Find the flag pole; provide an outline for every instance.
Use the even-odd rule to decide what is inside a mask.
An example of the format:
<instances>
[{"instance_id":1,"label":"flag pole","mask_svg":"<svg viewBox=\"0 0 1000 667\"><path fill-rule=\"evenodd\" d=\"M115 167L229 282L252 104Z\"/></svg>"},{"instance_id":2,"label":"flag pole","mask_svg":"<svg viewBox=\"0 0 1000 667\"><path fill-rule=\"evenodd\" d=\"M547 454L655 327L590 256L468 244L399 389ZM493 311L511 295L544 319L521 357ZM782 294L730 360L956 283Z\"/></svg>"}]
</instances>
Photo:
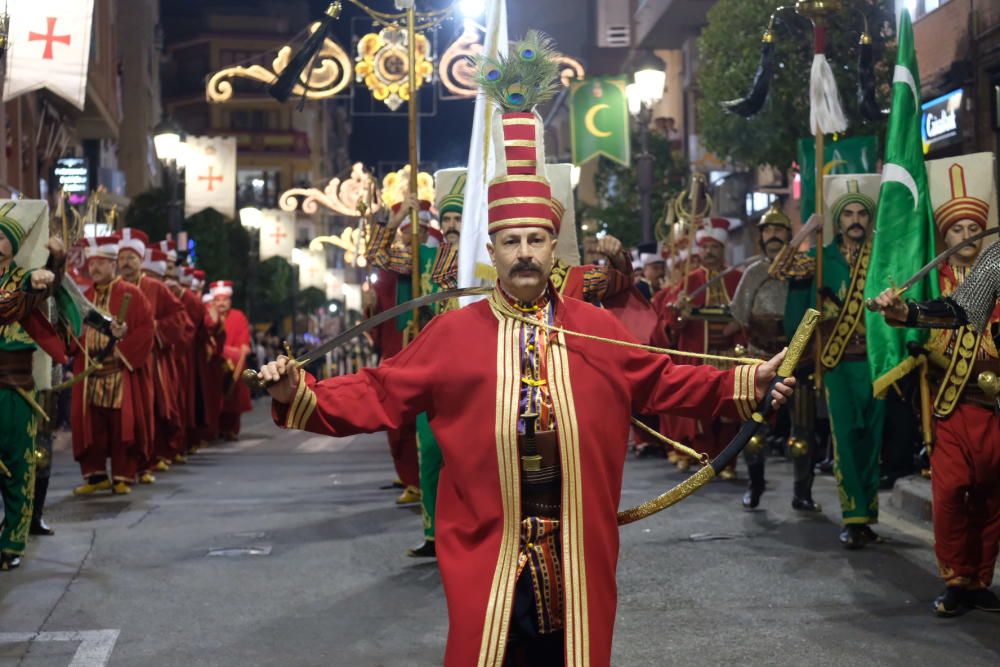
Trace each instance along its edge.
<instances>
[{"instance_id":1,"label":"flag pole","mask_svg":"<svg viewBox=\"0 0 1000 667\"><path fill-rule=\"evenodd\" d=\"M418 121L419 105L416 75L416 40L417 36L416 25L415 2L411 2L407 10L408 60L408 68L407 72L409 97L408 108L409 133L408 140L410 173L409 174L409 190L411 198L418 195L419 142L419 128ZM418 298L421 294L419 219L419 210L415 204L410 208L411 226L411 274L412 298ZM411 340L420 330L419 316L415 312L411 320Z\"/></svg>"},{"instance_id":2,"label":"flag pole","mask_svg":"<svg viewBox=\"0 0 1000 667\"><path fill-rule=\"evenodd\" d=\"M817 127L815 133L815 165L815 203L814 210L822 215L825 214L824 186L825 135L822 129ZM823 315L824 242L825 220L823 225L818 226L816 233L815 293L816 309ZM822 327L817 326L815 332L814 355L814 383L817 394L822 396L823 382L823 368L821 360L823 345ZM825 54L826 29L823 14L817 13L810 16L813 27L814 45L814 54Z\"/></svg>"}]
</instances>

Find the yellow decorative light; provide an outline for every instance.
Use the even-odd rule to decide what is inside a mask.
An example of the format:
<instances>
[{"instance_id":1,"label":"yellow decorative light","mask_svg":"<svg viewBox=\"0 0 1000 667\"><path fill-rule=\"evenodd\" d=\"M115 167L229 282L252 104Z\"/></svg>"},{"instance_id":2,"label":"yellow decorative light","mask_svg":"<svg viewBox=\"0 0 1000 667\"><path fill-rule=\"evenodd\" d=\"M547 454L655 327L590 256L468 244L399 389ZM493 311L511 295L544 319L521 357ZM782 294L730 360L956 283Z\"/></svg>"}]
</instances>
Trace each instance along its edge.
<instances>
[{"instance_id":1,"label":"yellow decorative light","mask_svg":"<svg viewBox=\"0 0 1000 667\"><path fill-rule=\"evenodd\" d=\"M484 47L482 42L484 35L482 27L472 20L465 19L463 33L442 54L438 67L438 75L443 86L455 97L475 97L478 90L474 77L473 58L482 53ZM559 53L556 59L560 64L560 78L564 86L568 86L575 80L584 78L585 70L582 64L574 58Z\"/></svg>"},{"instance_id":2,"label":"yellow decorative light","mask_svg":"<svg viewBox=\"0 0 1000 667\"><path fill-rule=\"evenodd\" d=\"M359 42L355 69L357 81L364 83L376 100L384 102L393 112L409 99L408 66L408 35L407 31L391 24L379 32L364 35ZM433 79L434 67L431 57L430 42L424 34L416 34L416 82L417 88Z\"/></svg>"},{"instance_id":3,"label":"yellow decorative light","mask_svg":"<svg viewBox=\"0 0 1000 667\"><path fill-rule=\"evenodd\" d=\"M300 82L294 87L291 95L313 100L328 99L334 97L348 86L353 74L352 63L347 53L334 41L328 37L324 42L311 69L300 78ZM268 84L272 83L287 67L292 54L292 46L284 45L278 52L272 64L273 71L261 65L237 66L222 69L211 76L206 87L206 99L212 103L225 103L233 97L233 87L229 79L240 78L253 80ZM310 25L310 34L314 33L320 25L319 21Z\"/></svg>"},{"instance_id":4,"label":"yellow decorative light","mask_svg":"<svg viewBox=\"0 0 1000 667\"><path fill-rule=\"evenodd\" d=\"M340 215L355 217L360 216L359 203L363 204L374 213L379 207L372 194L374 180L361 163L354 163L349 179L343 181L339 178L332 178L325 188L293 188L286 191L279 198L279 207L286 211L294 211L299 208L306 214L314 214L323 206Z\"/></svg>"},{"instance_id":5,"label":"yellow decorative light","mask_svg":"<svg viewBox=\"0 0 1000 667\"><path fill-rule=\"evenodd\" d=\"M339 236L335 235L317 237L310 241L309 248L313 252L318 252L322 250L324 243L343 249L345 253L345 262L349 264L356 264L363 267L365 265L364 256L366 249L366 239L360 228L346 227Z\"/></svg>"}]
</instances>

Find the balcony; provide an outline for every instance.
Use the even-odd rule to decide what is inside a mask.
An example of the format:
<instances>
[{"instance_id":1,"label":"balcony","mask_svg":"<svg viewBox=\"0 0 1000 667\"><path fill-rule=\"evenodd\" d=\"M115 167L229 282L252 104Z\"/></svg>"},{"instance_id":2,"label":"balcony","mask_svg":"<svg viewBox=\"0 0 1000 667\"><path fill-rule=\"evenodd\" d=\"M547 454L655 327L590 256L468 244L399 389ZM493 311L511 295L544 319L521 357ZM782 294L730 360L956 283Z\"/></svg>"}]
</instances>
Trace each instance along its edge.
<instances>
[{"instance_id":1,"label":"balcony","mask_svg":"<svg viewBox=\"0 0 1000 667\"><path fill-rule=\"evenodd\" d=\"M243 154L247 153L282 156L309 157L311 153L308 134L298 131L248 131L234 130L225 132L217 131L210 134L236 136L238 153Z\"/></svg>"}]
</instances>

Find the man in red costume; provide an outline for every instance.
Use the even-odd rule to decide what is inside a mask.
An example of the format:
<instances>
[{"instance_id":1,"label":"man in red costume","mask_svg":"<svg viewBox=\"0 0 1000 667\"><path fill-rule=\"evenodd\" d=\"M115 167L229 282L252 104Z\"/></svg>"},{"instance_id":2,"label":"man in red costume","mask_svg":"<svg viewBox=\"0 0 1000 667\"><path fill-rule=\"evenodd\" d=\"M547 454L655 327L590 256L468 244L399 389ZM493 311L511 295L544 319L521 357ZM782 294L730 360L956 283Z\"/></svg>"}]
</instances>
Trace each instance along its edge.
<instances>
[{"instance_id":1,"label":"man in red costume","mask_svg":"<svg viewBox=\"0 0 1000 667\"><path fill-rule=\"evenodd\" d=\"M609 665L616 603L617 514L631 413L676 411L697 417L748 415L764 395L782 355L755 369L747 366L722 371L706 366L677 366L666 356L553 331L553 326L614 340L635 340L610 313L558 293L549 279L557 242L549 183L537 174L538 160L523 168L522 146L533 143L540 130L533 113L509 112L499 117L509 169L490 184L489 249L500 282L489 299L434 318L410 346L377 368L316 383L282 357L260 370L273 398L273 417L281 426L337 436L395 428L426 411L443 454L437 510L437 555L449 609L450 629L444 662L447 667L519 665ZM782 403L792 387L779 384L772 400Z\"/></svg>"},{"instance_id":2,"label":"man in red costume","mask_svg":"<svg viewBox=\"0 0 1000 667\"><path fill-rule=\"evenodd\" d=\"M88 271L93 282L83 294L99 308L117 318L124 312L124 323L115 322L111 331L118 339L106 357L110 341L104 334L87 327L84 339L74 344L74 374L79 375L95 364L99 364L96 371L73 387L71 416L74 458L79 462L85 482L73 491L79 496L109 489L118 494L130 493L146 449L151 447L145 401L147 394L145 371L154 341L153 314L140 289L116 276L118 241L116 237L88 238L85 253ZM111 460L112 483L107 474L107 458Z\"/></svg>"},{"instance_id":3,"label":"man in red costume","mask_svg":"<svg viewBox=\"0 0 1000 667\"><path fill-rule=\"evenodd\" d=\"M726 322L691 317L691 308L728 307L739 283L742 271L727 269L725 253L728 236L729 221L723 218L712 218L707 226L697 232L696 239L702 264L691 271L681 283L682 287L676 303L660 314L676 341L676 346L680 351L726 355L731 353L742 338L739 325L730 319ZM700 420L692 447L698 451L706 453L713 458L719 454L736 434L739 426L736 422L723 418ZM696 297L689 300L686 296L720 275L726 273L723 277ZM721 479L735 479L735 461L719 475ZM684 457L678 457L679 468L686 469L690 462Z\"/></svg>"},{"instance_id":4,"label":"man in red costume","mask_svg":"<svg viewBox=\"0 0 1000 667\"><path fill-rule=\"evenodd\" d=\"M186 462L187 447L186 442L191 395L188 387L187 358L195 333L195 328L180 297L183 293L178 293L179 286L176 280L168 278L170 268L169 251L160 249L168 247L168 242L163 241L155 248L147 248L142 268L144 281L150 278L161 281L170 293L181 303L183 310L182 320L183 328L177 337L172 340L170 345L161 350L164 360L164 365L171 374L171 386L175 391L176 410L169 424L169 437L164 433L167 440L163 448L165 454L175 462L182 463ZM176 276L176 263L171 274Z\"/></svg>"},{"instance_id":5,"label":"man in red costume","mask_svg":"<svg viewBox=\"0 0 1000 667\"><path fill-rule=\"evenodd\" d=\"M188 322L182 305L169 291L162 281L142 273L143 263L149 243L148 236L140 230L125 227L119 232L118 271L122 281L138 286L148 303L153 322L155 343L145 366L145 408L146 430L152 435L140 467L140 483L148 484L155 482L154 471L166 471L176 457L170 446L179 413L173 365L171 361L170 350L176 340L183 338Z\"/></svg>"},{"instance_id":6,"label":"man in red costume","mask_svg":"<svg viewBox=\"0 0 1000 667\"><path fill-rule=\"evenodd\" d=\"M927 343L933 400L935 444L931 455L932 475L934 546L940 575L947 588L933 603L936 615L952 618L968 608L1000 613L1000 598L990 590L1000 545L1000 416L998 399L980 379L988 372L1000 377L1000 356L997 349L1000 336L1000 304L993 300L993 311L984 331L969 323L956 329L952 323L925 316L908 323L908 308L890 289L878 299L881 306L894 305L884 313L891 323L937 328ZM956 162L949 170L952 197L935 210L934 219L949 249L983 231L989 222L989 202L967 194L964 167ZM966 279L983 247L983 240L961 249L938 268L942 297L950 298Z\"/></svg>"},{"instance_id":7,"label":"man in red costume","mask_svg":"<svg viewBox=\"0 0 1000 667\"><path fill-rule=\"evenodd\" d=\"M241 414L253 410L249 389L239 379L246 366L246 358L250 351L250 326L247 318L242 311L232 308L233 283L229 281L218 281L211 284L211 291L218 316L222 321L225 333L225 343L221 353L224 365L223 380L223 403L219 423L222 436L226 441L237 441L240 430Z\"/></svg>"},{"instance_id":8,"label":"man in red costume","mask_svg":"<svg viewBox=\"0 0 1000 667\"><path fill-rule=\"evenodd\" d=\"M214 298L210 293L202 294L205 285L206 275L203 270L195 269L192 274L192 291L204 308L205 317L203 329L196 335L195 364L199 378L197 387L200 392L196 406L197 416L196 442L202 447L219 437L220 430L219 423L223 400L224 360L222 356L226 340L225 329L216 307Z\"/></svg>"}]
</instances>

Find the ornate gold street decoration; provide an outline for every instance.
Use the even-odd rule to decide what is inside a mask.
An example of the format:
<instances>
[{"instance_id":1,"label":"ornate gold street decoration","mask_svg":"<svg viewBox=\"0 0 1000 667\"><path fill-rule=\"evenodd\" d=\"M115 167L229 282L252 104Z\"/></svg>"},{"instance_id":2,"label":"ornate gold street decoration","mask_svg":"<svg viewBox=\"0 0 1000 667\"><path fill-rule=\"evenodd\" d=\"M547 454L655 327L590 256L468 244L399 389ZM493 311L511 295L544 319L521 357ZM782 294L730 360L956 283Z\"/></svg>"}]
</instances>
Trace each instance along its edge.
<instances>
[{"instance_id":1,"label":"ornate gold street decoration","mask_svg":"<svg viewBox=\"0 0 1000 667\"><path fill-rule=\"evenodd\" d=\"M411 182L410 175L410 166L408 165L395 172L391 172L383 178L382 187L382 200L385 205L391 207L401 203L405 200ZM420 201L429 202L435 201L435 190L433 176L426 172L417 172L417 196Z\"/></svg>"},{"instance_id":2,"label":"ornate gold street decoration","mask_svg":"<svg viewBox=\"0 0 1000 667\"><path fill-rule=\"evenodd\" d=\"M300 208L303 213L311 215L317 213L320 205L337 214L350 217L359 217L359 203L364 201L372 214L379 209L377 202L367 203L371 199L370 192L374 185L374 180L362 163L354 163L349 179L332 178L322 190L318 188L293 188L282 193L279 199L279 208L285 211L295 211Z\"/></svg>"},{"instance_id":3,"label":"ornate gold street decoration","mask_svg":"<svg viewBox=\"0 0 1000 667\"><path fill-rule=\"evenodd\" d=\"M438 65L438 76L442 84L453 96L471 98L476 96L478 88L475 82L473 60L483 52L484 28L472 20L465 18L463 34L443 52ZM560 80L566 88L575 80L584 78L585 70L581 62L571 57L563 54L557 54L556 59L560 66Z\"/></svg>"},{"instance_id":4,"label":"ornate gold street decoration","mask_svg":"<svg viewBox=\"0 0 1000 667\"><path fill-rule=\"evenodd\" d=\"M376 100L383 102L393 111L409 100L408 31L397 26L390 25L375 33L365 34L359 42L355 68L357 81L364 84ZM417 88L433 80L434 70L430 42L425 35L418 33L416 37L416 52L415 71Z\"/></svg>"},{"instance_id":5,"label":"ornate gold street decoration","mask_svg":"<svg viewBox=\"0 0 1000 667\"><path fill-rule=\"evenodd\" d=\"M340 235L319 236L310 241L309 248L311 252L318 252L322 250L324 244L332 245L345 251L344 260L347 264L356 265L363 268L368 263L365 259L366 245L366 238L364 232L360 227L346 227Z\"/></svg>"},{"instance_id":6,"label":"ornate gold street decoration","mask_svg":"<svg viewBox=\"0 0 1000 667\"><path fill-rule=\"evenodd\" d=\"M292 95L312 100L319 100L332 98L344 90L349 84L353 76L353 64L349 56L338 43L327 37L324 42L311 68L300 76L299 81L292 90ZM234 90L230 79L238 78L252 80L267 84L274 82L288 66L292 53L292 45L284 45L279 49L270 69L262 65L234 66L220 70L211 76L206 87L206 98L211 103L226 103L232 98ZM312 34L321 26L320 22L314 22L308 30Z\"/></svg>"}]
</instances>

